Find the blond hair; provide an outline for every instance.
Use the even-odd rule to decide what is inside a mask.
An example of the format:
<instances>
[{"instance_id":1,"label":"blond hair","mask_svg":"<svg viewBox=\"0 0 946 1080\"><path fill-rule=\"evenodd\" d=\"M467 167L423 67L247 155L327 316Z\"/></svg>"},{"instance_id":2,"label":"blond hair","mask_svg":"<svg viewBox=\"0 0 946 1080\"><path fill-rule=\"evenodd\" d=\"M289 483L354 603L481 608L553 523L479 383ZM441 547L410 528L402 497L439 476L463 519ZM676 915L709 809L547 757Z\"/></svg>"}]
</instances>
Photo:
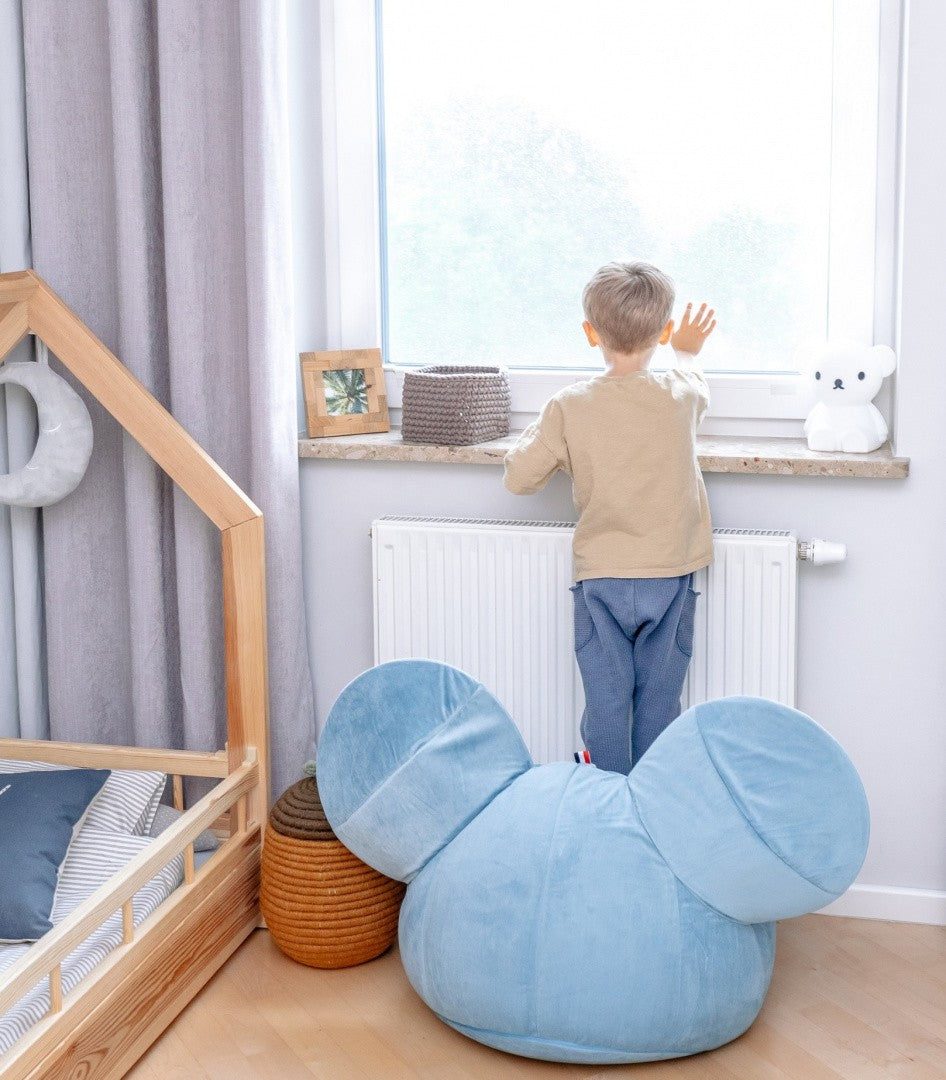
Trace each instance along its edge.
<instances>
[{"instance_id":1,"label":"blond hair","mask_svg":"<svg viewBox=\"0 0 946 1080\"><path fill-rule=\"evenodd\" d=\"M675 295L673 281L653 265L641 262L615 262L607 264L599 269L585 287L582 298L585 317L595 330L602 345L618 352L629 353L656 344L671 316Z\"/></svg>"}]
</instances>

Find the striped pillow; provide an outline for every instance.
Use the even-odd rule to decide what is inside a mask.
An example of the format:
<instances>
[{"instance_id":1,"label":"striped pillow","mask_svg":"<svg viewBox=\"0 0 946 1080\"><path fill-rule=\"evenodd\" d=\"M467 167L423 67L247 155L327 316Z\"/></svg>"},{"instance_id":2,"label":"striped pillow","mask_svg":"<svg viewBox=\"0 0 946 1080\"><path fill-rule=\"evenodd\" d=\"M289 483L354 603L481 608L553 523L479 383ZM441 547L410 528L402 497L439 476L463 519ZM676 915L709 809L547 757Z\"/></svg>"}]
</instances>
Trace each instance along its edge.
<instances>
[{"instance_id":1,"label":"striped pillow","mask_svg":"<svg viewBox=\"0 0 946 1080\"><path fill-rule=\"evenodd\" d=\"M83 828L74 840L61 867L51 922L55 926L132 858L148 847L152 840L126 834L111 834L92 828ZM67 994L106 957L110 951L121 945L123 937L122 912L118 910L62 962L62 988ZM0 1016L0 1056L8 1051L25 1032L47 1014L50 1004L48 981L44 979L6 1013ZM133 901L134 925L139 926L184 879L183 855L179 855L135 894ZM26 954L30 945L0 945L0 975Z\"/></svg>"},{"instance_id":2,"label":"striped pillow","mask_svg":"<svg viewBox=\"0 0 946 1080\"><path fill-rule=\"evenodd\" d=\"M113 834L90 826L82 829L71 845L61 868L52 919L54 926L66 917L96 889L105 883L132 858L150 846L152 838ZM181 854L176 856L145 886L134 897L134 909L136 925L184 880L184 858ZM139 912L139 901L151 901Z\"/></svg>"},{"instance_id":3,"label":"striped pillow","mask_svg":"<svg viewBox=\"0 0 946 1080\"><path fill-rule=\"evenodd\" d=\"M106 831L142 836L148 835L167 782L166 774L155 771L113 770L86 815L84 824ZM0 772L9 773L64 769L61 765L46 763L0 759Z\"/></svg>"}]
</instances>

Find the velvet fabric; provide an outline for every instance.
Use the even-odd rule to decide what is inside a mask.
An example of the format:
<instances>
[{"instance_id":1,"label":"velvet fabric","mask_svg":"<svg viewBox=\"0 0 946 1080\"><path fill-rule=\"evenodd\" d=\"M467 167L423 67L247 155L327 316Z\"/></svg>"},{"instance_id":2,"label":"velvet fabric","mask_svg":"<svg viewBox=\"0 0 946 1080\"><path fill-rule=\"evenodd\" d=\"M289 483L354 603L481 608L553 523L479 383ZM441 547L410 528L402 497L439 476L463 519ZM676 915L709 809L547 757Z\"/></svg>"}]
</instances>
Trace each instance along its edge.
<instances>
[{"instance_id":1,"label":"velvet fabric","mask_svg":"<svg viewBox=\"0 0 946 1080\"><path fill-rule=\"evenodd\" d=\"M382 665L362 675L343 691L330 716L317 753L320 795L333 830L356 854L385 873L409 882L398 930L402 960L413 987L443 1021L480 1042L517 1054L564 1062L617 1063L676 1057L717 1047L745 1032L759 1011L768 987L774 958L775 920L821 907L846 889L864 861L870 823L865 795L854 767L830 735L802 713L761 699L731 698L694 707L667 727L629 777L567 762L535 767L504 708L477 681L440 663L411 660Z\"/></svg>"}]
</instances>

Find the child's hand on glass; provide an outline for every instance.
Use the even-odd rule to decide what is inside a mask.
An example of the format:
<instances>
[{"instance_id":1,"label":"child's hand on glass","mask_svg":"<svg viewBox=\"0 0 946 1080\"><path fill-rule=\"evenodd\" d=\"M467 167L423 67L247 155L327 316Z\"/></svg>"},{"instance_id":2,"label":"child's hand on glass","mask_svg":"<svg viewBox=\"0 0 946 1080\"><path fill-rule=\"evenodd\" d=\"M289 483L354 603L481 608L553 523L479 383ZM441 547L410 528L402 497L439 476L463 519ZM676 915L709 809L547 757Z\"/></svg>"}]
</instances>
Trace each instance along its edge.
<instances>
[{"instance_id":1,"label":"child's hand on glass","mask_svg":"<svg viewBox=\"0 0 946 1080\"><path fill-rule=\"evenodd\" d=\"M694 355L699 353L706 339L716 326L716 322L714 309L707 310L707 303L702 303L695 317L692 316L692 303L688 303L678 329L671 333L670 343L676 351Z\"/></svg>"}]
</instances>

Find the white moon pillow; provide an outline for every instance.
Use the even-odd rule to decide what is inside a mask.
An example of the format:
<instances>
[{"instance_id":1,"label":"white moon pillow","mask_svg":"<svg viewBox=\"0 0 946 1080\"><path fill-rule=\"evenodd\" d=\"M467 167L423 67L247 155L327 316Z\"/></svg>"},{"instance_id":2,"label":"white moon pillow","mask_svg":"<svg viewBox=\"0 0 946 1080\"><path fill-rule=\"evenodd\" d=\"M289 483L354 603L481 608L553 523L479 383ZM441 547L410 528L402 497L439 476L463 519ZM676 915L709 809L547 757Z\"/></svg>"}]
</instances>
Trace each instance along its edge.
<instances>
[{"instance_id":1,"label":"white moon pillow","mask_svg":"<svg viewBox=\"0 0 946 1080\"><path fill-rule=\"evenodd\" d=\"M93 438L91 418L83 401L67 382L50 369L46 364L34 362L9 362L0 366L0 385L19 385L35 399L39 421L39 435L35 450L25 467L12 473L0 475L0 504L31 507L46 506L60 501L77 487L84 475L91 455Z\"/></svg>"}]
</instances>

